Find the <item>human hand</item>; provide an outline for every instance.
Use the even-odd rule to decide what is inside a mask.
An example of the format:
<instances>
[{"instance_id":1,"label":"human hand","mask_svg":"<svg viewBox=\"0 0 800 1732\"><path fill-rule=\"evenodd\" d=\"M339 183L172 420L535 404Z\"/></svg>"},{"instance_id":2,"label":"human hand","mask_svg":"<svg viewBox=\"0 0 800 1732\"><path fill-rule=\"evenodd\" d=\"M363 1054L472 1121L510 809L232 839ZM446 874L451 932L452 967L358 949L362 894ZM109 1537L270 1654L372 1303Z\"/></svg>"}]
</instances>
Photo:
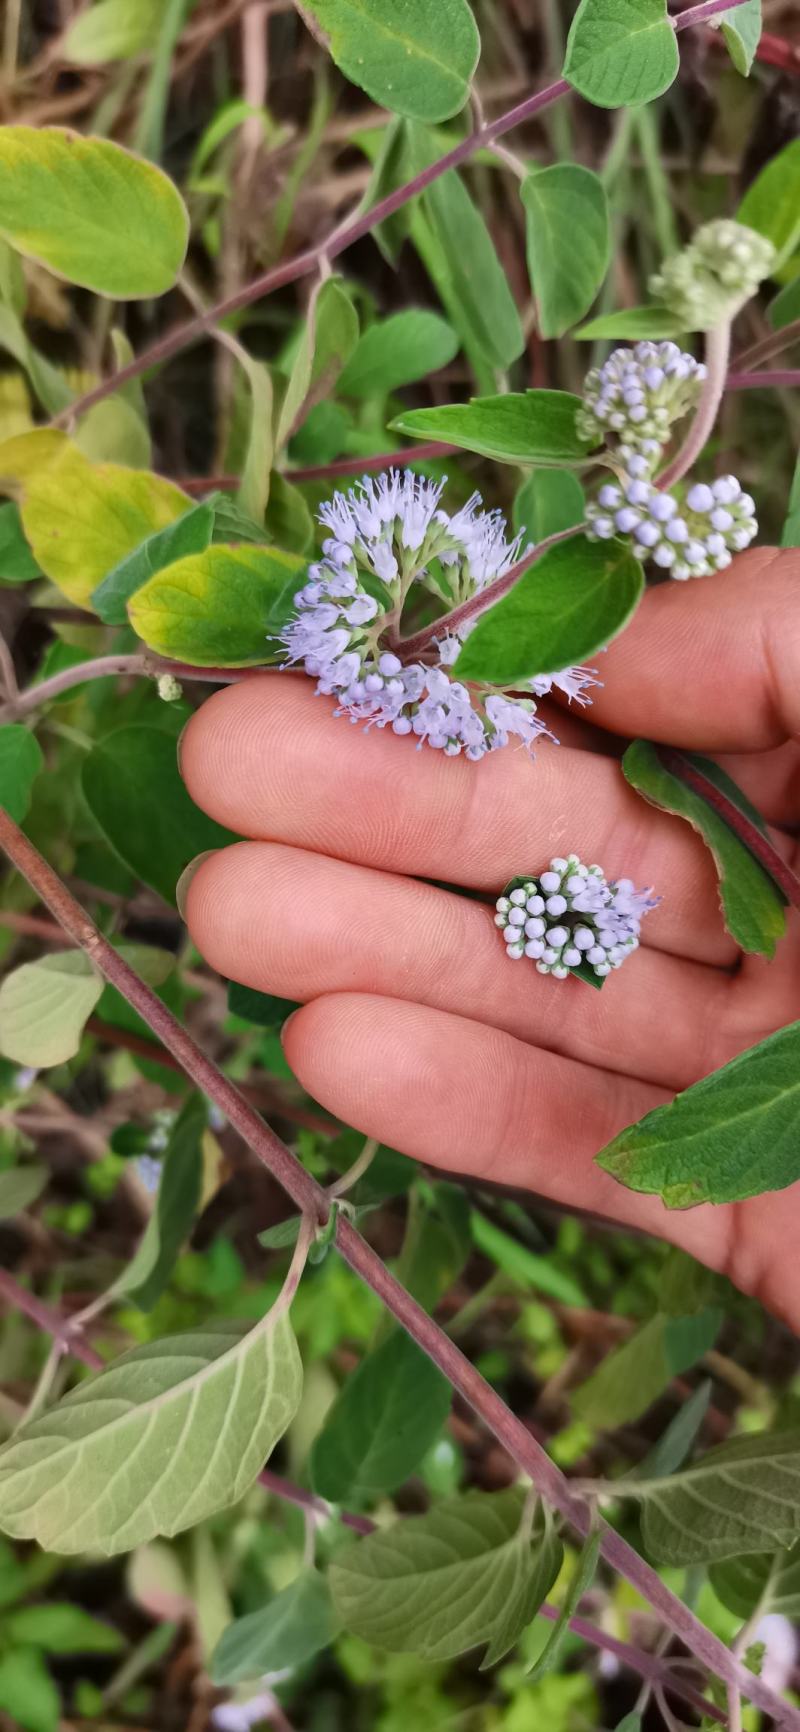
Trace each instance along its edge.
<instances>
[{"instance_id":1,"label":"human hand","mask_svg":"<svg viewBox=\"0 0 800 1732\"><path fill-rule=\"evenodd\" d=\"M506 748L473 765L390 735L348 726L304 676L267 674L216 693L190 721L181 744L182 771L191 796L211 816L249 839L205 859L192 878L185 904L189 929L201 952L228 978L305 1003L284 1030L286 1057L309 1093L344 1122L434 1166L517 1187L650 1231L681 1245L800 1328L800 1185L737 1205L668 1212L657 1199L628 1192L594 1164L593 1157L621 1129L800 1014L800 936L796 915L774 961L742 956L723 926L711 856L687 823L648 807L624 781L616 756L622 739L638 735L715 754L777 829L776 842L789 859L800 851L790 832L800 821L800 554L758 549L715 577L650 590L630 627L601 659L603 683L587 720L553 708L548 719L564 745L542 745L533 764L523 749ZM512 874L539 871L551 855L573 851L660 893L663 901L644 923L642 947L599 993L509 962L490 906L420 881L421 877L479 889L493 899Z\"/></svg>"}]
</instances>

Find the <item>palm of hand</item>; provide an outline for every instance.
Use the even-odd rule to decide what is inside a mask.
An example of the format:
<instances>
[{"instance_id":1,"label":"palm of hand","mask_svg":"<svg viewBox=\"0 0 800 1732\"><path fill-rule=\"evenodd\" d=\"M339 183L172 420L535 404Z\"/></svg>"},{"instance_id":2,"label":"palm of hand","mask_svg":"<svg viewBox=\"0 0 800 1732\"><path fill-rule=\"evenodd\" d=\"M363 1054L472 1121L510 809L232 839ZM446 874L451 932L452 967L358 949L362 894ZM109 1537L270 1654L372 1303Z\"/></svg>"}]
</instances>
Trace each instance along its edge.
<instances>
[{"instance_id":1,"label":"palm of hand","mask_svg":"<svg viewBox=\"0 0 800 1732\"><path fill-rule=\"evenodd\" d=\"M668 1213L656 1199L630 1193L597 1168L592 1158L620 1129L800 1014L800 937L796 915L774 962L741 957L722 925L713 866L703 844L683 822L648 808L625 784L616 758L626 738L641 734L717 755L775 828L777 843L791 859L800 812L800 612L796 603L798 556L760 549L712 579L651 590L633 624L602 660L604 685L587 722L567 712L551 712L561 748L542 746L534 766L524 752L506 749L476 765L415 749L408 740L348 727L304 677L265 675L216 694L193 718L182 741L181 764L190 794L209 814L249 839L206 860L191 880L186 912L195 943L225 976L305 1004L284 1033L288 1060L309 1092L343 1121L432 1164L530 1190L669 1238L800 1325L800 1185L737 1205ZM531 963L509 964L488 906L439 887L443 882L494 895L514 873L539 870L551 854L572 852L659 890L664 901L645 923L642 948L601 992L538 975Z\"/></svg>"}]
</instances>

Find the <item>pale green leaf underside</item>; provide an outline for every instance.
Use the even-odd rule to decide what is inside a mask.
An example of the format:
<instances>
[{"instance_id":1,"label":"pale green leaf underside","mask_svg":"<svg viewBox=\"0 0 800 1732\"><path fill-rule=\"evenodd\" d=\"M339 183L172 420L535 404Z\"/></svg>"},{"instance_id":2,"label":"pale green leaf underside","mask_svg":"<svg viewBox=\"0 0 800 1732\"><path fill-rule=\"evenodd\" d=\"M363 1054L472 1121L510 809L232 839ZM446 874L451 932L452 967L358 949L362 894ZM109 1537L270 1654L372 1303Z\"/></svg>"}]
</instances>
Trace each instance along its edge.
<instances>
[{"instance_id":1,"label":"pale green leaf underside","mask_svg":"<svg viewBox=\"0 0 800 1732\"><path fill-rule=\"evenodd\" d=\"M0 1528L14 1538L33 1539L55 1553L98 1552L106 1556L142 1544L159 1534L173 1536L236 1501L246 1491L299 1407L303 1371L287 1314L272 1324L266 1319L250 1331L229 1319L134 1349L23 1428L0 1452Z\"/></svg>"},{"instance_id":2,"label":"pale green leaf underside","mask_svg":"<svg viewBox=\"0 0 800 1732\"><path fill-rule=\"evenodd\" d=\"M0 988L0 1052L20 1064L46 1068L65 1062L77 1052L85 1023L102 994L104 982L82 951L48 955L18 968L7 975Z\"/></svg>"},{"instance_id":3,"label":"pale green leaf underside","mask_svg":"<svg viewBox=\"0 0 800 1732\"><path fill-rule=\"evenodd\" d=\"M800 1540L787 1551L742 1555L715 1564L710 1571L711 1586L724 1604L742 1618L748 1618L758 1605L763 1613L775 1612L791 1619L800 1618Z\"/></svg>"},{"instance_id":4,"label":"pale green leaf underside","mask_svg":"<svg viewBox=\"0 0 800 1732\"><path fill-rule=\"evenodd\" d=\"M630 1189L660 1196L668 1208L686 1208L704 1202L727 1203L787 1187L800 1178L800 1152L797 1129L800 1106L800 1022L793 1023L742 1054L619 1134L598 1156L598 1164Z\"/></svg>"},{"instance_id":5,"label":"pale green leaf underside","mask_svg":"<svg viewBox=\"0 0 800 1732\"><path fill-rule=\"evenodd\" d=\"M721 1560L754 1550L771 1540L775 1546L790 1546L800 1533L800 1430L781 1434L746 1436L707 1453L698 1464L671 1478L646 1482L634 1494L644 1500L643 1529L646 1550L661 1563L679 1565L693 1562Z\"/></svg>"},{"instance_id":6,"label":"pale green leaf underside","mask_svg":"<svg viewBox=\"0 0 800 1732\"><path fill-rule=\"evenodd\" d=\"M126 0L97 0L90 8L81 12L69 27L61 44L61 52L65 61L84 66L101 65L139 55L152 48L163 12L163 0Z\"/></svg>"},{"instance_id":7,"label":"pale green leaf underside","mask_svg":"<svg viewBox=\"0 0 800 1732\"><path fill-rule=\"evenodd\" d=\"M762 31L762 0L744 0L744 4L729 13L723 13L712 22L719 26L736 70L744 76L749 76Z\"/></svg>"},{"instance_id":8,"label":"pale green leaf underside","mask_svg":"<svg viewBox=\"0 0 800 1732\"><path fill-rule=\"evenodd\" d=\"M487 1660L497 1660L507 1651L538 1609L560 1566L560 1544L540 1541L538 1550L547 1552L547 1568L537 1568L537 1552L519 1531L524 1494L514 1489L496 1494L472 1493L440 1504L424 1516L405 1519L355 1545L333 1562L330 1574L334 1603L346 1628L378 1648L391 1652L412 1652L430 1661L445 1660L483 1643L490 1645Z\"/></svg>"},{"instance_id":9,"label":"pale green leaf underside","mask_svg":"<svg viewBox=\"0 0 800 1732\"><path fill-rule=\"evenodd\" d=\"M651 101L671 85L679 69L679 55L674 29L669 19L666 0L582 0L570 29L563 75L588 101L603 107L633 106Z\"/></svg>"},{"instance_id":10,"label":"pale green leaf underside","mask_svg":"<svg viewBox=\"0 0 800 1732\"><path fill-rule=\"evenodd\" d=\"M467 0L401 0L303 0L296 0L299 10L344 74L382 106L411 118L433 122L447 119L464 107L480 50L478 31Z\"/></svg>"}]
</instances>

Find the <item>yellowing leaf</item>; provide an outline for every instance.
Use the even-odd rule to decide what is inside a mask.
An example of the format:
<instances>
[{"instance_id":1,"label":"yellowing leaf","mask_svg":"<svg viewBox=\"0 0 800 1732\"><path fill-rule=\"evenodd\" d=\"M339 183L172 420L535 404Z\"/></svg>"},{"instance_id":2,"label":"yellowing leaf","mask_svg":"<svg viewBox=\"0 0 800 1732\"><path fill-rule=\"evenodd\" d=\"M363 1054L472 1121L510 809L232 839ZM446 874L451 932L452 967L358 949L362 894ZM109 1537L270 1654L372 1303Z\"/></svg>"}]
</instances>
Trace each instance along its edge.
<instances>
[{"instance_id":1,"label":"yellowing leaf","mask_svg":"<svg viewBox=\"0 0 800 1732\"><path fill-rule=\"evenodd\" d=\"M212 545L200 554L187 556L164 568L139 589L128 604L132 624L148 646L161 653L199 666L265 664L270 658L268 639L271 613L287 584L301 585L305 561L274 547Z\"/></svg>"},{"instance_id":2,"label":"yellowing leaf","mask_svg":"<svg viewBox=\"0 0 800 1732\"><path fill-rule=\"evenodd\" d=\"M92 592L104 577L147 538L183 515L191 501L173 484L149 472L108 464L92 464L69 440L50 454L45 446L35 467L36 451L21 453L16 474L26 465L21 512L25 534L43 571L76 605L89 606ZM4 448L0 446L0 472L4 471Z\"/></svg>"},{"instance_id":3,"label":"yellowing leaf","mask_svg":"<svg viewBox=\"0 0 800 1732\"><path fill-rule=\"evenodd\" d=\"M185 258L189 227L188 213L175 186L160 169L109 140L82 136L60 127L9 126L0 128L0 232L15 249L67 280L122 301L161 295L174 284Z\"/></svg>"},{"instance_id":4,"label":"yellowing leaf","mask_svg":"<svg viewBox=\"0 0 800 1732\"><path fill-rule=\"evenodd\" d=\"M82 951L56 953L23 965L7 975L0 988L0 1050L7 1058L24 1065L45 1068L59 1064L74 1056L78 1049L86 1021L103 993L104 982Z\"/></svg>"}]
</instances>

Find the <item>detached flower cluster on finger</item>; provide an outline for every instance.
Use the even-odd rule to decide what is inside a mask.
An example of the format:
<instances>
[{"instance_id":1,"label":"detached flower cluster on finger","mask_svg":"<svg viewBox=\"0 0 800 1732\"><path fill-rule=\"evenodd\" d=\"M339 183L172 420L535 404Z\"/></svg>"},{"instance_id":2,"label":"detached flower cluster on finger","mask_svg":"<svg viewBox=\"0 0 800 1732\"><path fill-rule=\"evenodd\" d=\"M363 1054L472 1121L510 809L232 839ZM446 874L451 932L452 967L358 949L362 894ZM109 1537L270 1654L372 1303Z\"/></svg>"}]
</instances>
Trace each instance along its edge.
<instances>
[{"instance_id":1,"label":"detached flower cluster on finger","mask_svg":"<svg viewBox=\"0 0 800 1732\"><path fill-rule=\"evenodd\" d=\"M336 715L475 762L513 742L529 751L541 735L555 739L537 711L537 700L554 690L586 706L597 671L584 665L561 668L504 686L454 678L453 666L482 609L463 614L461 605L485 594L488 608L493 585L536 550L510 534L501 512L484 509L477 493L452 514L442 504L445 482L393 470L376 480L368 476L346 493L338 492L321 509L322 553L294 598L295 613L279 635L288 666L301 666L317 683L317 693L336 699ZM665 489L657 477L675 426L698 408L706 382L706 368L672 341L644 342L616 350L603 366L588 373L575 430L607 474L588 501L583 531L591 541L621 541L661 579L688 580L724 570L758 533L753 499L730 474L707 483L685 479ZM602 977L620 964L638 943L639 920L656 901L623 878L609 884L598 867L579 888L587 870L569 858L576 917L589 896L595 921L538 928L543 913L528 906L540 893L515 880L519 893L497 909L512 958L533 957L540 971L562 978L575 968ZM691 329L709 329L750 295L772 261L770 244L734 222L709 223L683 252L664 266L653 290L692 313ZM423 615L433 620L418 659L404 659L400 622L410 596L428 600Z\"/></svg>"}]
</instances>

